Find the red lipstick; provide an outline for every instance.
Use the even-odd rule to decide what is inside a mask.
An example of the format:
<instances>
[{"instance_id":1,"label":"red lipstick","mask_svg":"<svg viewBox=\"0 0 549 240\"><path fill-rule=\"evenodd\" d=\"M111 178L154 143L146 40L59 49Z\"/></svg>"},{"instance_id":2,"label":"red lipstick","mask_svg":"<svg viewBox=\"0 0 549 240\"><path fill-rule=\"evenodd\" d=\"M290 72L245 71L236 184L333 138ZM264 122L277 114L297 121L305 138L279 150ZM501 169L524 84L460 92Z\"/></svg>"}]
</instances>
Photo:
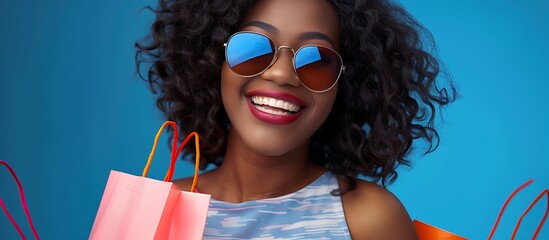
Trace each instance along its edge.
<instances>
[{"instance_id":1,"label":"red lipstick","mask_svg":"<svg viewBox=\"0 0 549 240\"><path fill-rule=\"evenodd\" d=\"M293 95L288 93L270 90L255 90L250 92L246 93L247 102L251 113L259 120L265 122L278 125L289 124L297 120L301 115L303 108L305 108L305 102L299 98ZM253 104L251 98L255 96L266 97L284 101L293 104L300 106L300 110L297 112L285 115L286 114L275 114L260 110L258 105Z\"/></svg>"}]
</instances>

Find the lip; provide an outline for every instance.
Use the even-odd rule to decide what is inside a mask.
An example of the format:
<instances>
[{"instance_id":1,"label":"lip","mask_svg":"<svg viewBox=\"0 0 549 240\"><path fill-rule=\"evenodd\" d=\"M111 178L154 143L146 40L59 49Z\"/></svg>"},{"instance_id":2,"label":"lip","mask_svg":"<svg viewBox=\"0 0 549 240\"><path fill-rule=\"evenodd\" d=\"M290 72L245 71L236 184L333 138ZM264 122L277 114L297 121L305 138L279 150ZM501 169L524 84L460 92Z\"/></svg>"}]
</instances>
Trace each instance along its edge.
<instances>
[{"instance_id":1,"label":"lip","mask_svg":"<svg viewBox=\"0 0 549 240\"><path fill-rule=\"evenodd\" d=\"M280 125L289 124L297 120L301 115L305 106L304 101L297 97L293 95L287 93L270 90L255 90L245 94L247 101L248 106L251 112L258 120L269 123L274 124ZM293 103L301 106L302 108L299 112L289 115L276 115L263 112L257 109L252 102L251 99L252 96L261 96L270 97Z\"/></svg>"}]
</instances>

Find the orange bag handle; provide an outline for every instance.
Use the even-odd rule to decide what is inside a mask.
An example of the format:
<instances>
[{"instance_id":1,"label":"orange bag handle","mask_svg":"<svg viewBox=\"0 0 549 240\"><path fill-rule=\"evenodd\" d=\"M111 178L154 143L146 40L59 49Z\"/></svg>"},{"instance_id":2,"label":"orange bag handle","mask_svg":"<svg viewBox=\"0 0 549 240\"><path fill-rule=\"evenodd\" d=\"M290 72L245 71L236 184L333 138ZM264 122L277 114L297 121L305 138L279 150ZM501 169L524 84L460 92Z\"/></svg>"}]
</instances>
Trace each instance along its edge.
<instances>
[{"instance_id":1,"label":"orange bag handle","mask_svg":"<svg viewBox=\"0 0 549 240\"><path fill-rule=\"evenodd\" d=\"M175 168L175 164L178 156L191 137L195 136L195 147L196 151L195 158L195 168L193 180L190 191L194 193L197 184L199 168L200 160L200 154L199 135L195 132L191 132L183 141L179 147L177 147L178 137L179 137L178 128L176 123L172 121L165 121L158 131L155 138L154 143L147 162L143 171L142 176L146 177L149 169L152 162L158 141L162 133L164 128L169 125L174 129L173 143L169 169L166 174L164 180L168 182L172 179Z\"/></svg>"},{"instance_id":2,"label":"orange bag handle","mask_svg":"<svg viewBox=\"0 0 549 240\"><path fill-rule=\"evenodd\" d=\"M171 163L174 159L174 153L173 149L177 149L178 129L176 123L171 121L167 121L162 124L155 137L153 145L146 164L142 174L143 177L146 177L147 175L154 156L159 139L162 133L164 128L168 125L172 126L174 132L172 150L171 157L170 162L170 167L168 170L164 179L164 181L166 181L172 165Z\"/></svg>"},{"instance_id":3,"label":"orange bag handle","mask_svg":"<svg viewBox=\"0 0 549 240\"><path fill-rule=\"evenodd\" d=\"M522 214L517 222L513 231L511 239L514 240L520 226L522 220L525 216L531 209L544 195L548 195L548 205L546 209L545 213L543 217L535 231L532 239L536 239L538 234L546 220L549 210L549 189L544 189L535 199ZM531 179L518 187L509 195L501 209L496 220L492 229L488 237L488 240L491 240L495 232L503 214L507 206L513 197L519 192L531 184L535 180Z\"/></svg>"},{"instance_id":4,"label":"orange bag handle","mask_svg":"<svg viewBox=\"0 0 549 240\"><path fill-rule=\"evenodd\" d=\"M0 160L0 164L4 165L9 171L18 185L20 195L21 203L26 215L28 221L34 236L38 240L40 239L32 221L24 193L23 187L16 174L14 170L10 167L8 163L2 160ZM27 240L23 233L21 229L12 216L9 212L7 208L1 198L0 199L0 204L3 210L9 219L11 223L12 223L23 240Z\"/></svg>"}]
</instances>

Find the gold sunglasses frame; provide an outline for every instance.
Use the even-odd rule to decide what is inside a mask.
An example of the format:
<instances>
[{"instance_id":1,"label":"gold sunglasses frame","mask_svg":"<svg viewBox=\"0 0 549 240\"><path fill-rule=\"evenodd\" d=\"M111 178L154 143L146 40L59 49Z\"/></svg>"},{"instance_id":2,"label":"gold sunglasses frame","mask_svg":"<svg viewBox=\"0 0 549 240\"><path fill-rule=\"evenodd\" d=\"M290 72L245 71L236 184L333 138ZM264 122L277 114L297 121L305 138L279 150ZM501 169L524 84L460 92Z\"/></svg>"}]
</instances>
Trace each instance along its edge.
<instances>
[{"instance_id":1,"label":"gold sunglasses frame","mask_svg":"<svg viewBox=\"0 0 549 240\"><path fill-rule=\"evenodd\" d=\"M225 48L225 59L228 63L227 52L227 46L233 37L239 34L248 33L264 36L266 38L274 44L276 49L275 50L273 58L267 67L261 71L255 74L251 75L242 75L235 72L229 64L231 71L239 76L244 77L254 77L259 75L263 73L271 67L272 67L278 58L278 54L281 49L286 49L291 50L293 54L292 61L292 66L294 73L298 78L301 85L302 85L309 90L316 93L323 93L328 91L335 87L339 80L341 76L345 71L346 67L343 65L343 61L341 56L338 52L331 48L324 46L311 44L302 46L296 51L291 47L282 45L276 48L276 43L270 38L266 35L261 33L250 31L241 31L235 33L231 35L227 41L223 45ZM310 88L300 79L296 69L295 63L295 59L296 53L300 51L301 49L307 47L311 47L309 46L319 47L331 50L333 52L338 56L341 64L338 75L336 79L332 85L328 88L324 90L314 90Z\"/></svg>"}]
</instances>

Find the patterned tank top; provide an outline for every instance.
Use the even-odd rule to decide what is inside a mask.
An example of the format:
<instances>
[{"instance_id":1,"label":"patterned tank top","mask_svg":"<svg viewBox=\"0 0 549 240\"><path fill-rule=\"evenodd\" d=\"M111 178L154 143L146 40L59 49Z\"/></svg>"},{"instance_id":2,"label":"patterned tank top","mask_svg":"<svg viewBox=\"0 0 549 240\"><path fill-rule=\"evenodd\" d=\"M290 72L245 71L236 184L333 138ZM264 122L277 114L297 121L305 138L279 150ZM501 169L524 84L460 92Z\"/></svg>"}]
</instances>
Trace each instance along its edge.
<instances>
[{"instance_id":1,"label":"patterned tank top","mask_svg":"<svg viewBox=\"0 0 549 240\"><path fill-rule=\"evenodd\" d=\"M331 195L331 191L338 188L338 181L336 176L330 172L326 172L309 185L296 192L279 197L236 203L223 202L212 199L210 203L203 239L227 240L244 239L264 240L281 239L351 239L346 222L342 205L341 197Z\"/></svg>"}]
</instances>

